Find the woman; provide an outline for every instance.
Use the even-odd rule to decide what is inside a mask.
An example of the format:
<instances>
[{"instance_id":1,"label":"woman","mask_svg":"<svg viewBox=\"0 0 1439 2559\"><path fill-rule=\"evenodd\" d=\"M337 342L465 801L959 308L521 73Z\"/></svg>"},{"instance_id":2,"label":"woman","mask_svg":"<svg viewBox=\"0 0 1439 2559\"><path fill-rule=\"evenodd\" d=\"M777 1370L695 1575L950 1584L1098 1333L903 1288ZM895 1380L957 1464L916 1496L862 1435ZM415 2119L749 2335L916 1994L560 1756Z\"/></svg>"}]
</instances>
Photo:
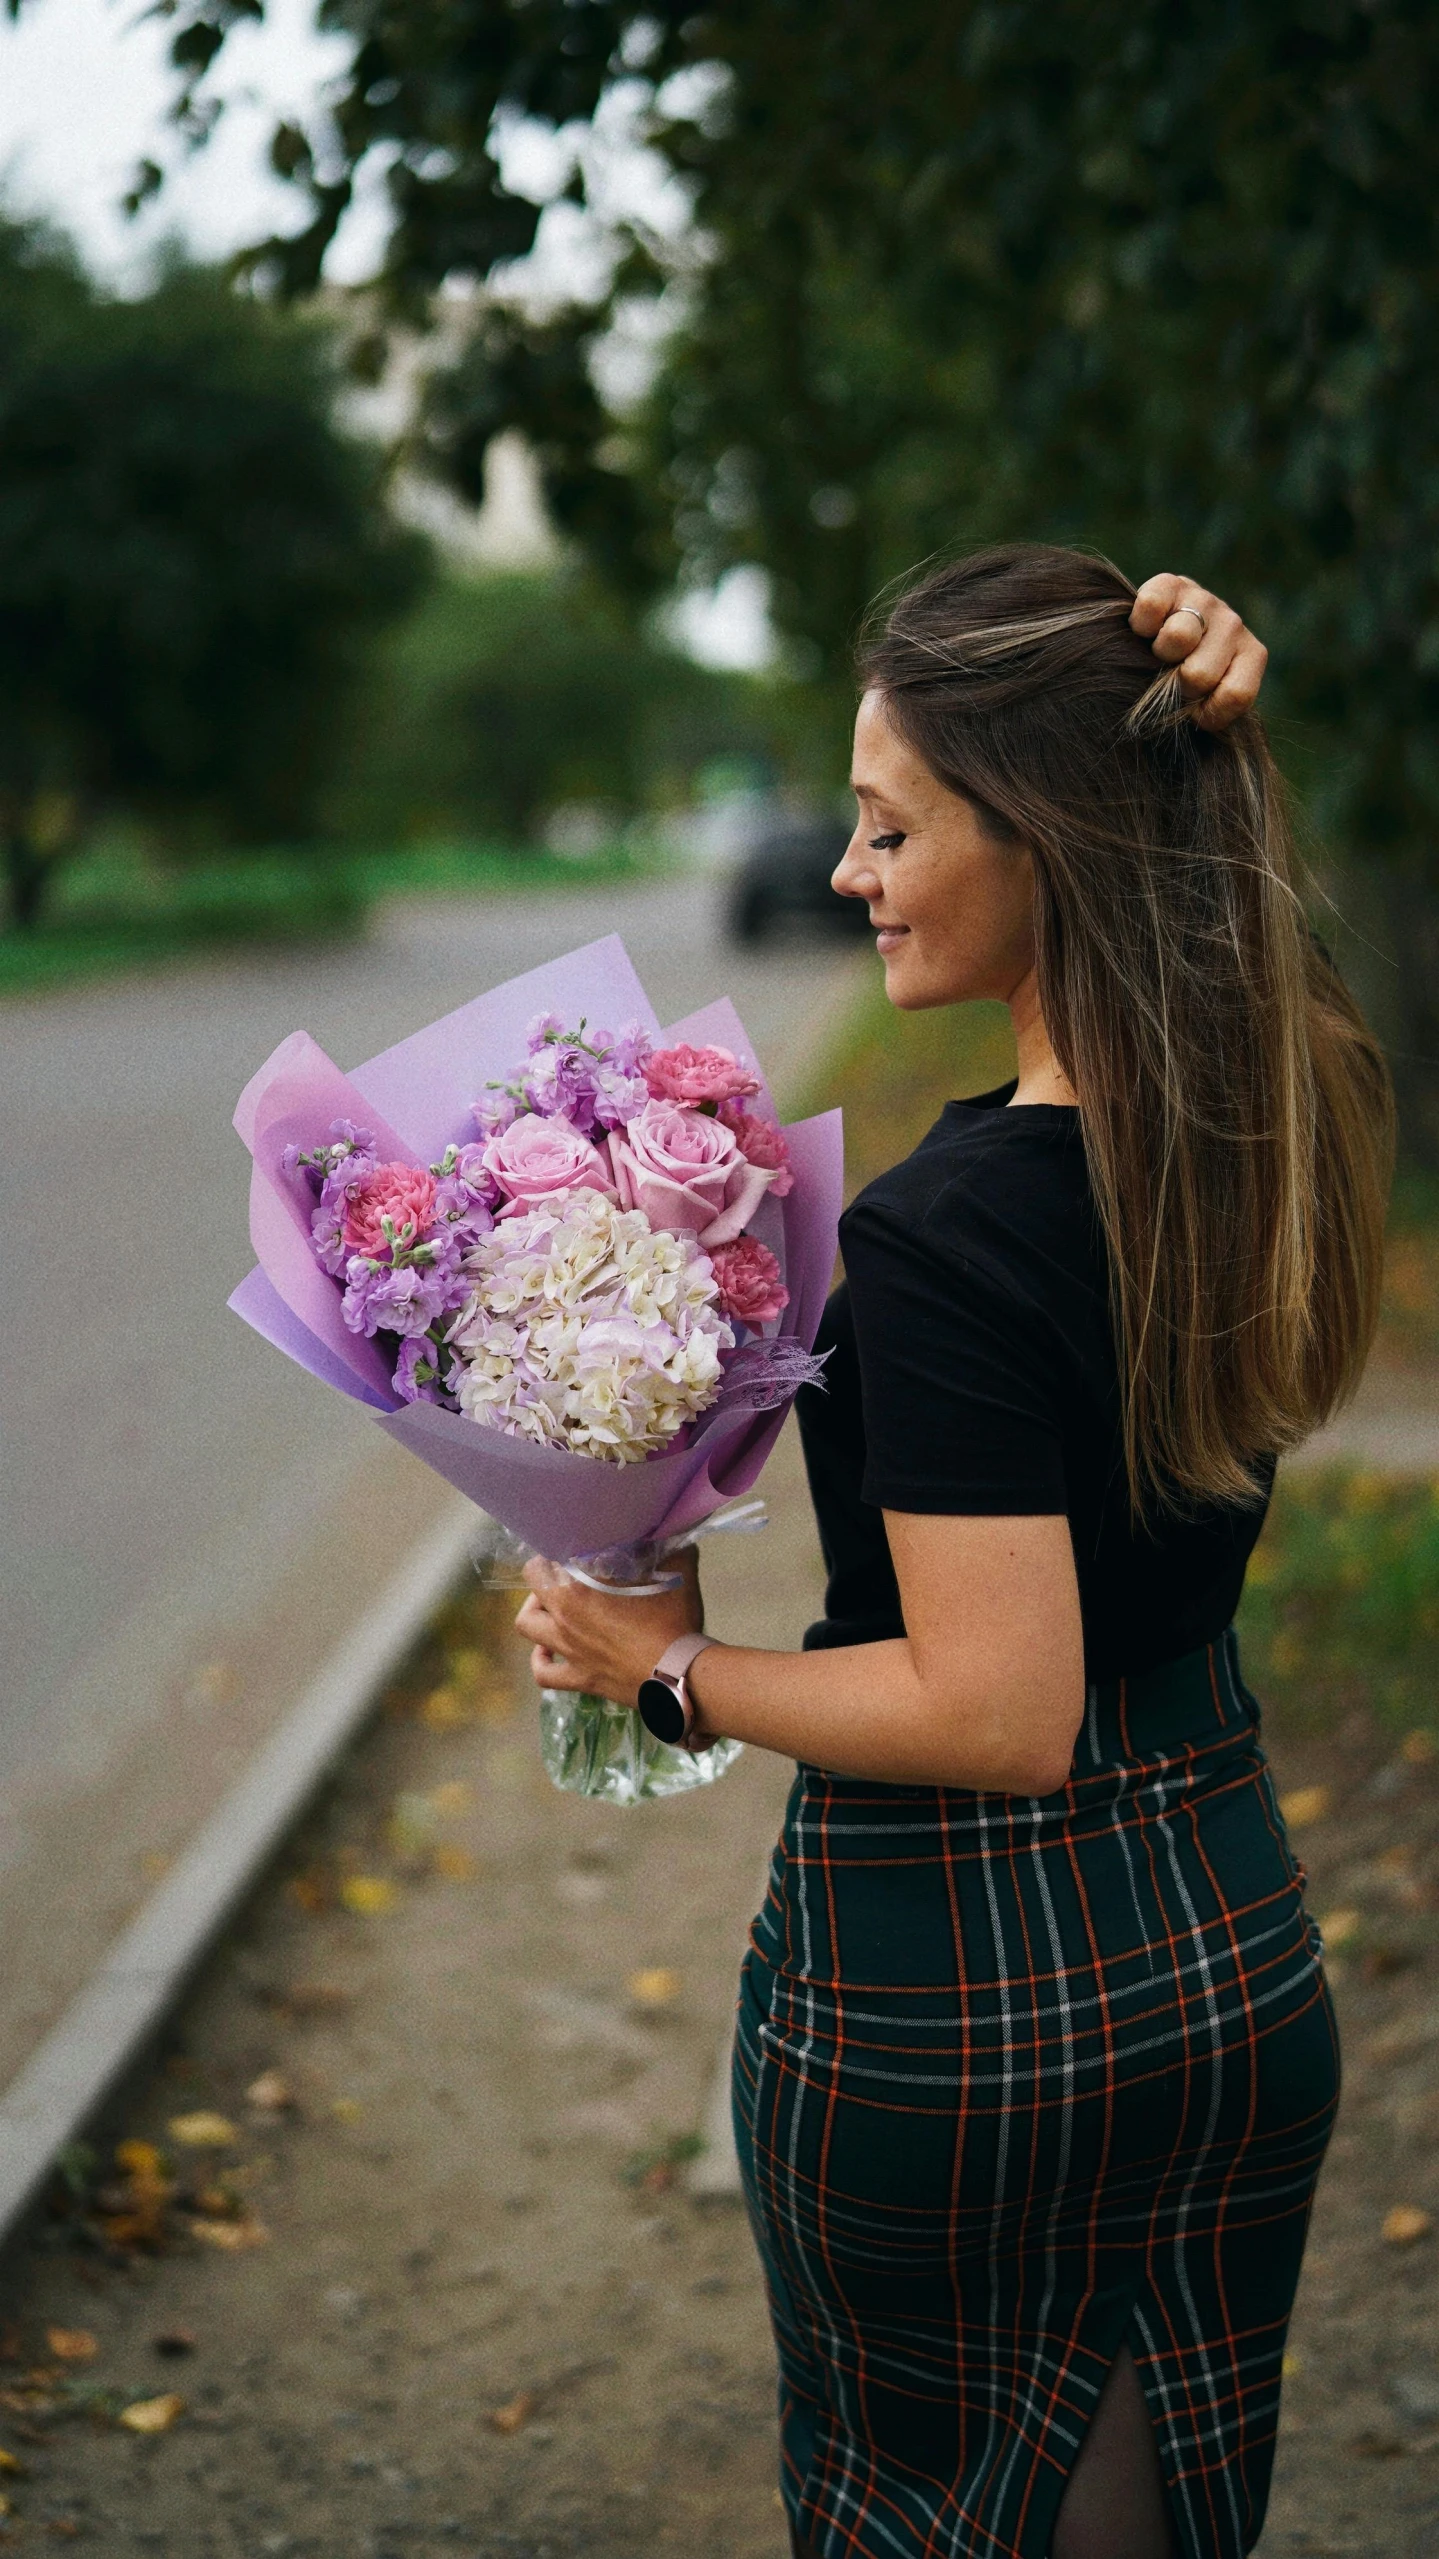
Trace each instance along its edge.
<instances>
[{"instance_id":1,"label":"woman","mask_svg":"<svg viewBox=\"0 0 1439 2559\"><path fill-rule=\"evenodd\" d=\"M700 1642L697 1590L637 1605L536 1574L521 1616L540 1680L630 1701L674 1638L697 1726L794 1755L800 1770L743 1976L734 2088L741 2154L779 2342L785 2495L797 2552L837 2559L1230 2559L1256 2543L1268 2493L1286 2326L1338 2085L1334 2019L1229 1626L1280 1452L1310 1431L1357 1379L1375 1316L1391 1123L1383 1062L1299 909L1281 796L1252 703L1264 657L1226 606L1175 578L1135 591L1107 562L1025 545L942 568L901 597L865 654L853 777L861 817L835 886L868 902L891 999L905 1009L1002 996L1015 1021L1017 1083L947 1110L912 1156L862 1193L842 1225L847 1280L827 1312L828 1392L805 1395L801 1430L829 1573L826 1616L794 1656Z\"/></svg>"}]
</instances>

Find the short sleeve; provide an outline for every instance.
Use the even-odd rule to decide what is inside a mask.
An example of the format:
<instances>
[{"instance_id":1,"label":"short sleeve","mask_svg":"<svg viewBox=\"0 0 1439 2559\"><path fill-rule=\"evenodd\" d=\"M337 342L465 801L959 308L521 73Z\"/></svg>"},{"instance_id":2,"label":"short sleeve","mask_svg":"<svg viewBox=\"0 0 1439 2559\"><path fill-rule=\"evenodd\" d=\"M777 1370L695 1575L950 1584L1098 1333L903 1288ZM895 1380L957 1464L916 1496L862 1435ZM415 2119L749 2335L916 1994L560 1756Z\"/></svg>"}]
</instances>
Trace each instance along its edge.
<instances>
[{"instance_id":1,"label":"short sleeve","mask_svg":"<svg viewBox=\"0 0 1439 2559\"><path fill-rule=\"evenodd\" d=\"M843 1248L859 1358L866 1452L862 1497L870 1504L901 1512L955 1515L1060 1515L1068 1509L1053 1341L1038 1309L1028 1302L1012 1276L947 1239L941 1243L863 1197L844 1219Z\"/></svg>"}]
</instances>

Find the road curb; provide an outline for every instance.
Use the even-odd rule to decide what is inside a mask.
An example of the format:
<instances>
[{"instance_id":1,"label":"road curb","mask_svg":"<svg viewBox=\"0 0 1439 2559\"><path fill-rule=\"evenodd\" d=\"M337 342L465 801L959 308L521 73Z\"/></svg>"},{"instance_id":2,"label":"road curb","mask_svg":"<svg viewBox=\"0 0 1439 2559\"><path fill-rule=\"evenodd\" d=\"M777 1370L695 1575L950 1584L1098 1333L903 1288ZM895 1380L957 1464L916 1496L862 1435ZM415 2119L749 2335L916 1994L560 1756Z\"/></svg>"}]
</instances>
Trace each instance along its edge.
<instances>
[{"instance_id":1,"label":"road curb","mask_svg":"<svg viewBox=\"0 0 1439 2559\"><path fill-rule=\"evenodd\" d=\"M474 1550L481 1515L463 1501L422 1541L333 1653L280 1726L206 1822L0 2098L0 2240L32 2203L56 2154L102 2103L173 2003L216 1935L235 1911L328 1770L369 1713L378 1692Z\"/></svg>"}]
</instances>

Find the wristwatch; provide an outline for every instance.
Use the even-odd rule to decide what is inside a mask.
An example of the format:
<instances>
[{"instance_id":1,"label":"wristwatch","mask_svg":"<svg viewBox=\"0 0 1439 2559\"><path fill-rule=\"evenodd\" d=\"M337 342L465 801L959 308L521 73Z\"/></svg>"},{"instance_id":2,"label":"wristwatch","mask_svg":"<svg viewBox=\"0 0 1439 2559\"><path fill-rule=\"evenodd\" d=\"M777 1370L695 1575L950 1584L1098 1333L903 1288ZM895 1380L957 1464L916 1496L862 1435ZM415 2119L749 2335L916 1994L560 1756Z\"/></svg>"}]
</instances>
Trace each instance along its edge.
<instances>
[{"instance_id":1,"label":"wristwatch","mask_svg":"<svg viewBox=\"0 0 1439 2559\"><path fill-rule=\"evenodd\" d=\"M687 1689L685 1675L699 1654L716 1640L702 1633L686 1633L672 1642L638 1690L638 1711L647 1729L659 1740L669 1745L690 1749L707 1746L692 1740L699 1717Z\"/></svg>"}]
</instances>

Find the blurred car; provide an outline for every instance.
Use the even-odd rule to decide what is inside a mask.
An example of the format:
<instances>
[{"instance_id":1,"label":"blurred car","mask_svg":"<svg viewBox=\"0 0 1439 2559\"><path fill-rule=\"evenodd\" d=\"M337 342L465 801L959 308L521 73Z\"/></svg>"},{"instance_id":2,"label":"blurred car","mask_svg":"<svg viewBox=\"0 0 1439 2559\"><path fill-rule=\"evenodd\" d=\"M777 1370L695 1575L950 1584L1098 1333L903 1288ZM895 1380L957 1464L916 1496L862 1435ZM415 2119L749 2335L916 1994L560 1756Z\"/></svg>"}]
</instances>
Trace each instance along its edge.
<instances>
[{"instance_id":1,"label":"blurred car","mask_svg":"<svg viewBox=\"0 0 1439 2559\"><path fill-rule=\"evenodd\" d=\"M769 818L753 836L733 871L727 904L726 927L732 940L753 948L790 923L801 922L842 933L857 934L869 931L865 901L839 896L830 885L830 877L845 849L852 831L842 818L822 815L780 817Z\"/></svg>"}]
</instances>

